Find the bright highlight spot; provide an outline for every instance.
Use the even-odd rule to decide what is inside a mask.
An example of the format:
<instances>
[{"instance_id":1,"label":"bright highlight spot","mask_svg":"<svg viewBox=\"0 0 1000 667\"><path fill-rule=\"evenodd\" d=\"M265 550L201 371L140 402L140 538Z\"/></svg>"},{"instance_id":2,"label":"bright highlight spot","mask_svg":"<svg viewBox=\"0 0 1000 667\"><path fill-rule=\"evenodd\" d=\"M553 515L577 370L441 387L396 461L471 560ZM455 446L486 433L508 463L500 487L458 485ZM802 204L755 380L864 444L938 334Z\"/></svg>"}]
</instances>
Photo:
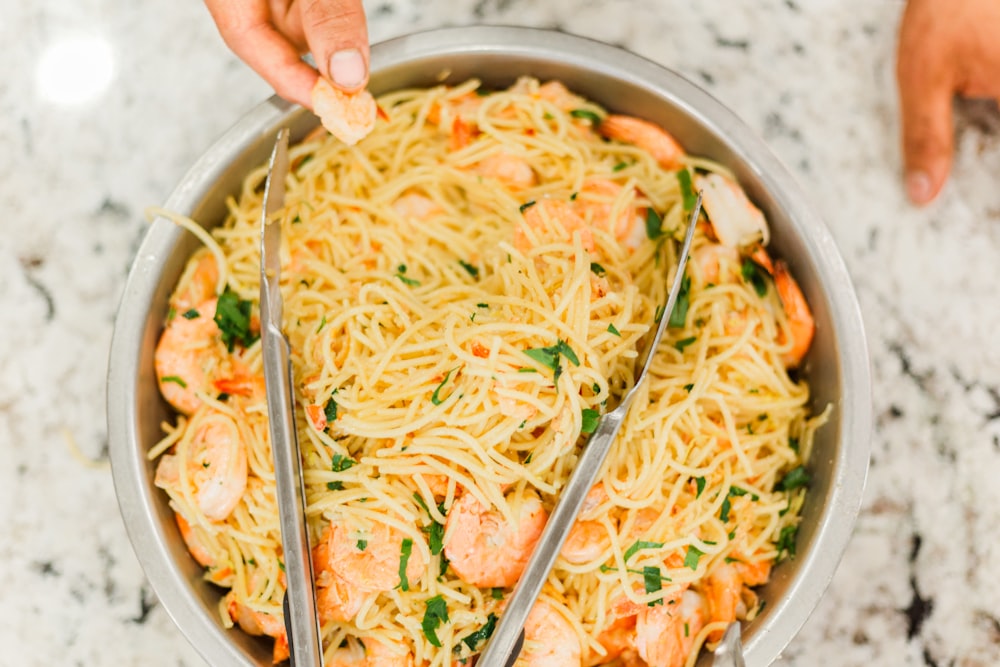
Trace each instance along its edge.
<instances>
[{"instance_id":1,"label":"bright highlight spot","mask_svg":"<svg viewBox=\"0 0 1000 667\"><path fill-rule=\"evenodd\" d=\"M77 105L91 101L106 90L113 78L113 57L111 47L107 41L98 37L76 37L57 42L43 52L37 65L37 85L42 98L53 103L65 105Z\"/></svg>"}]
</instances>

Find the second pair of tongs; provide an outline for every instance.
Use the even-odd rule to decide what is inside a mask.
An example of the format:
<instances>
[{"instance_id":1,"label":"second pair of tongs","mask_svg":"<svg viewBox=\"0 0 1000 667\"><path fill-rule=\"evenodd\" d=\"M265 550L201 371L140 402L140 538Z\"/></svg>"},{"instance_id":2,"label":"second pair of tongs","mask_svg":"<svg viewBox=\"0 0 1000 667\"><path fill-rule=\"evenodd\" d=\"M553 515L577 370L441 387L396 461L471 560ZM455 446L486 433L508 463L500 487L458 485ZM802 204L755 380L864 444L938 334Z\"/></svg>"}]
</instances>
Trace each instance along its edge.
<instances>
[{"instance_id":1,"label":"second pair of tongs","mask_svg":"<svg viewBox=\"0 0 1000 667\"><path fill-rule=\"evenodd\" d=\"M513 665L517 658L524 640L524 624L557 558L583 504L586 495L597 479L601 467L622 424L634 397L648 372L680 291L695 229L701 208L702 197L699 193L689 219L686 234L679 255L675 276L654 335L646 338L638 360L638 372L633 386L623 397L617 407L603 415L582 454L567 485L563 490L514 592L504 610L499 623L477 664L482 667L498 667Z\"/></svg>"}]
</instances>

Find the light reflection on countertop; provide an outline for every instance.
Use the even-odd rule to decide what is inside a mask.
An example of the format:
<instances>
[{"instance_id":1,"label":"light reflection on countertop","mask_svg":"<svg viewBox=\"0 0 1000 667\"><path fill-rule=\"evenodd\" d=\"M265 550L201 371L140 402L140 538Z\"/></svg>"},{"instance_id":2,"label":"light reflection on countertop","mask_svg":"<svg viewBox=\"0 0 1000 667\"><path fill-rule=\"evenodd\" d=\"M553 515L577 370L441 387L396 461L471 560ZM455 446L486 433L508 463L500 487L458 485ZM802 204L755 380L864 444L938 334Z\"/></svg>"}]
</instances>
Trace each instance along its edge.
<instances>
[{"instance_id":1,"label":"light reflection on countertop","mask_svg":"<svg viewBox=\"0 0 1000 667\"><path fill-rule=\"evenodd\" d=\"M937 204L921 211L906 205L898 184L898 130L892 69L898 2L753 0L692 4L677 0L553 0L549 2L446 0L368 2L373 40L442 25L486 23L552 27L622 45L683 73L736 111L782 158L827 220L857 288L871 344L876 423L869 487L854 538L824 600L779 662L788 665L1000 665L1000 542L993 538L1000 512L1000 313L995 294L1000 277L1000 118L992 105L959 104L955 177ZM0 29L0 146L6 148L0 169L0 438L6 457L0 471L0 559L14 583L0 588L0 664L202 664L153 597L125 537L107 465L104 378L113 319L127 270L146 227L144 208L162 203L185 170L235 120L271 91L224 47L200 2L95 0L76 3L8 3ZM97 469L81 464L78 455L97 462Z\"/></svg>"}]
</instances>

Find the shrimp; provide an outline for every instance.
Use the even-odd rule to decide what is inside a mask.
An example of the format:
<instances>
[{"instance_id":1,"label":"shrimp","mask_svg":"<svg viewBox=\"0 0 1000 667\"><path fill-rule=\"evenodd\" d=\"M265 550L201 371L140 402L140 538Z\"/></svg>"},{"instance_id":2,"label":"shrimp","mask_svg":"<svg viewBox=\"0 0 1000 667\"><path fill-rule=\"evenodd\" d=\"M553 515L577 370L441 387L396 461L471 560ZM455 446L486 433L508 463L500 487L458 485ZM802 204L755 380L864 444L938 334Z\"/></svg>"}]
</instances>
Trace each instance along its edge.
<instances>
[{"instance_id":1,"label":"shrimp","mask_svg":"<svg viewBox=\"0 0 1000 667\"><path fill-rule=\"evenodd\" d=\"M226 352L220 341L220 331L214 319L217 300L212 298L180 316L176 316L168 322L154 351L154 365L161 394L180 413L191 415L204 403L198 394L214 391L255 398L264 392L263 376L252 375L232 356Z\"/></svg>"},{"instance_id":2,"label":"shrimp","mask_svg":"<svg viewBox=\"0 0 1000 667\"><path fill-rule=\"evenodd\" d=\"M810 347L815 331L815 324L811 310L799 286L783 260L776 260L774 264L774 278L775 286L787 318L790 341L790 348L782 357L786 367L798 367Z\"/></svg>"},{"instance_id":3,"label":"shrimp","mask_svg":"<svg viewBox=\"0 0 1000 667\"><path fill-rule=\"evenodd\" d=\"M571 235L575 230L579 232L582 245L589 252L593 252L595 247L592 231L570 203L556 200L543 199L528 207L524 213L524 225L515 225L514 236L514 246L524 253L532 247L532 243L523 227L529 227L538 238L540 242L547 238L554 229L558 229L561 236Z\"/></svg>"},{"instance_id":4,"label":"shrimp","mask_svg":"<svg viewBox=\"0 0 1000 667\"><path fill-rule=\"evenodd\" d=\"M700 246L692 251L691 263L695 270L693 272L700 280L701 285L730 283L739 276L740 264L740 257L738 251L734 248L717 243L710 243Z\"/></svg>"},{"instance_id":5,"label":"shrimp","mask_svg":"<svg viewBox=\"0 0 1000 667\"><path fill-rule=\"evenodd\" d=\"M352 93L346 93L336 88L325 78L319 77L311 92L312 101L315 113L319 116L323 125L333 135L347 145L354 145L371 133L374 128L377 112L377 104L369 91L363 90Z\"/></svg>"},{"instance_id":6,"label":"shrimp","mask_svg":"<svg viewBox=\"0 0 1000 667\"><path fill-rule=\"evenodd\" d=\"M610 543L605 527L599 521L578 521L573 525L560 552L560 556L568 562L577 565L595 561L601 558Z\"/></svg>"},{"instance_id":7,"label":"shrimp","mask_svg":"<svg viewBox=\"0 0 1000 667\"><path fill-rule=\"evenodd\" d=\"M180 513L175 513L175 519L183 541L187 547L189 552L196 562L203 567L210 568L215 565L215 559L209 551L207 547Z\"/></svg>"},{"instance_id":8,"label":"shrimp","mask_svg":"<svg viewBox=\"0 0 1000 667\"><path fill-rule=\"evenodd\" d=\"M380 640L365 638L361 640L364 644L366 655L365 667L414 667L414 660L410 651L400 652L398 646L388 646Z\"/></svg>"},{"instance_id":9,"label":"shrimp","mask_svg":"<svg viewBox=\"0 0 1000 667\"><path fill-rule=\"evenodd\" d=\"M645 663L640 660L635 649L635 640L636 612L629 615L615 618L597 635L596 640L604 649L604 653L600 654L596 650L590 649L584 658L583 667L594 667L618 660L626 667L645 667Z\"/></svg>"},{"instance_id":10,"label":"shrimp","mask_svg":"<svg viewBox=\"0 0 1000 667\"><path fill-rule=\"evenodd\" d=\"M695 638L705 624L707 616L704 599L696 592L688 590L679 593L669 600L664 600L664 604L643 607L637 617L635 633L635 643L639 656L651 667L681 667L685 662L694 645Z\"/></svg>"},{"instance_id":11,"label":"shrimp","mask_svg":"<svg viewBox=\"0 0 1000 667\"><path fill-rule=\"evenodd\" d=\"M697 176L695 180L696 187L703 192L703 205L715 235L724 246L735 248L742 248L759 242L765 245L769 242L769 228L762 212L749 200L741 187L732 179L717 173Z\"/></svg>"},{"instance_id":12,"label":"shrimp","mask_svg":"<svg viewBox=\"0 0 1000 667\"><path fill-rule=\"evenodd\" d=\"M585 181L574 202L576 209L586 218L588 214L591 224L605 228L614 233L616 238L629 247L637 247L639 242L645 237L645 223L646 207L637 204L634 189L627 193L622 185L612 180L601 178L591 178ZM611 220L618 199L624 199L616 218Z\"/></svg>"},{"instance_id":13,"label":"shrimp","mask_svg":"<svg viewBox=\"0 0 1000 667\"><path fill-rule=\"evenodd\" d=\"M246 446L240 436L238 424L230 417L222 413L215 413L197 428L188 446L187 455L187 481L191 486L198 508L209 521L224 521L239 503L246 489L248 474L248 464ZM162 456L158 465L154 483L161 488L179 491L180 472L176 453Z\"/></svg>"},{"instance_id":14,"label":"shrimp","mask_svg":"<svg viewBox=\"0 0 1000 667\"><path fill-rule=\"evenodd\" d=\"M409 192L402 195L395 200L392 205L393 210L402 218L406 220L414 219L419 220L426 220L431 216L442 212L441 207L433 200L421 194L414 192Z\"/></svg>"},{"instance_id":15,"label":"shrimp","mask_svg":"<svg viewBox=\"0 0 1000 667\"><path fill-rule=\"evenodd\" d=\"M730 623L745 616L750 606L745 600L756 601L756 597L747 587L765 584L769 577L771 565L770 561L759 561L751 563L737 562L721 564L714 568L705 581L704 587L712 622ZM715 631L708 636L711 641L718 641L721 637L722 631Z\"/></svg>"},{"instance_id":16,"label":"shrimp","mask_svg":"<svg viewBox=\"0 0 1000 667\"><path fill-rule=\"evenodd\" d=\"M659 126L644 120L630 116L611 114L604 118L598 127L599 132L605 137L635 145L649 153L664 169L672 170L680 168L684 152L676 140Z\"/></svg>"},{"instance_id":17,"label":"shrimp","mask_svg":"<svg viewBox=\"0 0 1000 667\"><path fill-rule=\"evenodd\" d=\"M337 648L327 655L323 663L325 667L367 667L367 661L364 647L361 643L354 640L347 640L344 645Z\"/></svg>"},{"instance_id":18,"label":"shrimp","mask_svg":"<svg viewBox=\"0 0 1000 667\"><path fill-rule=\"evenodd\" d=\"M486 177L493 178L512 188L521 189L528 188L536 184L537 180L535 172L527 161L510 153L503 151L499 151L478 162L473 168L474 172Z\"/></svg>"},{"instance_id":19,"label":"shrimp","mask_svg":"<svg viewBox=\"0 0 1000 667\"><path fill-rule=\"evenodd\" d=\"M457 576L466 583L480 587L511 587L518 581L541 534L548 516L537 495L526 495L520 504L513 506L516 525L507 524L500 512L483 506L473 494L466 493L455 502L448 512L445 531L446 537L444 552Z\"/></svg>"},{"instance_id":20,"label":"shrimp","mask_svg":"<svg viewBox=\"0 0 1000 667\"><path fill-rule=\"evenodd\" d=\"M229 616L246 633L255 636L265 635L275 639L272 661L276 664L287 659L289 655L285 625L281 615L255 610L237 600L234 592L230 591L224 598L227 602L226 607Z\"/></svg>"},{"instance_id":21,"label":"shrimp","mask_svg":"<svg viewBox=\"0 0 1000 667\"><path fill-rule=\"evenodd\" d=\"M519 658L514 664L518 667L580 667L582 658L582 648L574 627L556 608L554 604L543 598L537 601L529 614L525 624L525 636L524 645Z\"/></svg>"},{"instance_id":22,"label":"shrimp","mask_svg":"<svg viewBox=\"0 0 1000 667\"><path fill-rule=\"evenodd\" d=\"M369 595L387 591L403 584L400 573L404 550L403 544L408 538L399 530L385 523L374 521L368 526L361 525L350 519L332 520L313 553L318 591L317 596L322 620L351 620ZM423 575L426 566L421 550L413 547L412 540L404 571L408 588L414 587Z\"/></svg>"}]
</instances>

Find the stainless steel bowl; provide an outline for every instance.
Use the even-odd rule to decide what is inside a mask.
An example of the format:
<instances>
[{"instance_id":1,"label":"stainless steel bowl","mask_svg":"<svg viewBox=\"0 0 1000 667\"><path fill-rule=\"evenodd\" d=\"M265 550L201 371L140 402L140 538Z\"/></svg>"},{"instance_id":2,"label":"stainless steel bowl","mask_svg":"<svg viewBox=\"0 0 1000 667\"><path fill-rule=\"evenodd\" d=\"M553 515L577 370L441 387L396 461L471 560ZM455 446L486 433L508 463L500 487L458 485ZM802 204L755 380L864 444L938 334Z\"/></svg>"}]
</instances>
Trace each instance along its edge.
<instances>
[{"instance_id":1,"label":"stainless steel bowl","mask_svg":"<svg viewBox=\"0 0 1000 667\"><path fill-rule=\"evenodd\" d=\"M733 114L699 88L663 67L610 46L556 32L510 27L469 27L443 29L395 39L373 47L371 89L376 94L394 89L478 77L489 86L508 86L521 74L556 80L611 109L647 118L668 128L690 153L707 156L730 167L771 222L774 253L788 260L813 309L818 329L806 366L816 409L833 404L832 420L819 431L810 463L814 479L803 511L796 559L782 563L761 594L766 608L745 630L746 663L751 667L769 665L796 633L820 599L846 547L860 503L867 469L871 423L871 394L868 355L859 309L846 269L829 232L769 149ZM124 292L113 337L108 380L108 415L114 480L122 513L135 551L158 598L187 638L211 665L270 665L270 651L263 641L222 628L217 612L219 590L201 580L202 571L185 550L163 493L153 486L154 468L144 454L160 436L159 424L170 414L157 389L152 361L170 293L197 241L171 223L160 219L152 225L139 250ZM274 98L253 109L202 157L184 177L165 205L211 226L223 220L225 196L236 193L246 171L264 162L279 126L289 126L299 139L318 123L312 114Z\"/></svg>"}]
</instances>

